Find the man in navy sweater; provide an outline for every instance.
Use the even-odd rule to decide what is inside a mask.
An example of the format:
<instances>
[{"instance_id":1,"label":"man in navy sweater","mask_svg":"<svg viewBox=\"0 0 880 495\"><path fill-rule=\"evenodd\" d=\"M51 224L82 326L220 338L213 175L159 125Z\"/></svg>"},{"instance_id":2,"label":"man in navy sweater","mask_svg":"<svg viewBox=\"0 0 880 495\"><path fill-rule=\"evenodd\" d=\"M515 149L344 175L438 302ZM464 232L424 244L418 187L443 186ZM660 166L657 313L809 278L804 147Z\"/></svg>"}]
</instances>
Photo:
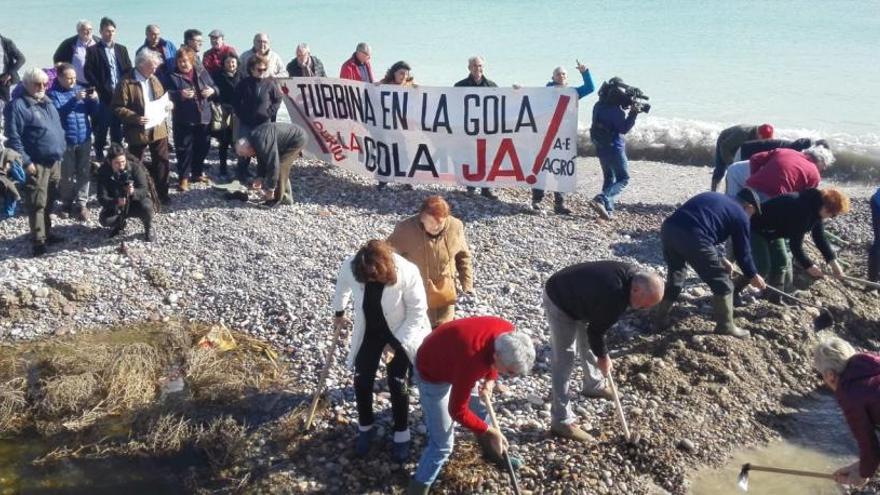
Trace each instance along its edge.
<instances>
[{"instance_id":1,"label":"man in navy sweater","mask_svg":"<svg viewBox=\"0 0 880 495\"><path fill-rule=\"evenodd\" d=\"M750 332L736 328L733 319L733 284L730 277L734 266L725 258L722 246L729 237L732 241L735 258L743 273L752 285L760 289L767 288L763 278L758 274L750 251L750 216L761 213L760 202L755 192L745 187L735 198L713 192L702 193L687 201L663 222L661 229L663 252L668 269L664 298L658 307L655 323L661 329L669 326L668 318L672 305L681 292L687 275L687 265L691 265L703 281L709 285L713 295L713 313L716 323L715 332L742 338L748 337Z\"/></svg>"}]
</instances>

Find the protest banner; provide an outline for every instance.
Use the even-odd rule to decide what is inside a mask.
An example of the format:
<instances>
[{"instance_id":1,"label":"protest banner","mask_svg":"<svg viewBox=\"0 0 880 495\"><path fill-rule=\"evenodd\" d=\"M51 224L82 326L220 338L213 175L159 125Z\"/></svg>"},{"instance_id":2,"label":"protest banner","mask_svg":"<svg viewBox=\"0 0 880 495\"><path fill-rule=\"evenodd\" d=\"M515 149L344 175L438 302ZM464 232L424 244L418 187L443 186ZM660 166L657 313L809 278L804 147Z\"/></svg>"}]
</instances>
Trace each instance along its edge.
<instances>
[{"instance_id":1,"label":"protest banner","mask_svg":"<svg viewBox=\"0 0 880 495\"><path fill-rule=\"evenodd\" d=\"M577 184L575 161L577 150L577 94L572 88L497 88L407 87L372 84L332 78L278 78L291 121L303 127L309 137L305 155L387 182L459 185L483 187L534 187L550 191L572 192Z\"/></svg>"}]
</instances>

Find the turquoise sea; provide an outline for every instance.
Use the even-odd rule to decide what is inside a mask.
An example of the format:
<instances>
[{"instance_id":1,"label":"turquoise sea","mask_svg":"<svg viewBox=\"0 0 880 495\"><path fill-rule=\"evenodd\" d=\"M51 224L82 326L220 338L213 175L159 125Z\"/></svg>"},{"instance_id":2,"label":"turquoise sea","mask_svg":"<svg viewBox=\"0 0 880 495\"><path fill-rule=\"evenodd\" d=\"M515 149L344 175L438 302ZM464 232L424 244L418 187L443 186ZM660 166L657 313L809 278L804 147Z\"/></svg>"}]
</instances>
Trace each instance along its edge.
<instances>
[{"instance_id":1,"label":"turquoise sea","mask_svg":"<svg viewBox=\"0 0 880 495\"><path fill-rule=\"evenodd\" d=\"M205 33L219 27L240 51L249 47L254 32L266 31L285 62L293 57L296 44L305 40L333 74L360 40L372 44L376 76L397 60L409 61L419 84L436 86L448 85L466 76L467 57L478 53L486 58L486 75L501 85L541 86L548 81L554 66L565 65L576 81L575 58L589 66L597 83L616 75L650 94L653 110L634 132L633 140L656 141L668 146L709 146L717 130L730 124L771 122L783 136L821 135L857 151L880 156L880 1L768 0L585 1L473 0L419 1L387 0L188 1L152 0L148 2L35 0L27 2L3 0L0 34L12 38L29 58L28 65L49 66L54 49L63 38L73 35L77 19L88 18L96 25L101 16L108 15L118 23L120 41L132 51L142 43L145 24L159 23L164 36L179 44L185 28L196 27ZM595 95L582 100L581 119L586 124Z\"/></svg>"}]
</instances>

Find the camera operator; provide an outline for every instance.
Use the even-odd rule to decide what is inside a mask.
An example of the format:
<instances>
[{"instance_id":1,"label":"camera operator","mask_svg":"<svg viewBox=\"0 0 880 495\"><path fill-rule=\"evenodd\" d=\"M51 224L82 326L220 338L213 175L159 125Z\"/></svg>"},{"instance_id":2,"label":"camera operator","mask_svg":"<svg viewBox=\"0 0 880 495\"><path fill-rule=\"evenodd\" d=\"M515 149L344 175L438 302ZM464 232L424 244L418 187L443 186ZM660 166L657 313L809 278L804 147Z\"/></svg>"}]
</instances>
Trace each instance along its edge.
<instances>
[{"instance_id":1,"label":"camera operator","mask_svg":"<svg viewBox=\"0 0 880 495\"><path fill-rule=\"evenodd\" d=\"M593 109L592 126L590 132L599 159L603 174L602 192L595 196L590 205L602 219L609 220L613 213L616 200L628 183L629 179L625 149L625 140L622 136L631 130L635 123L638 114L643 110L647 112L650 106L634 101L633 95L646 99L637 88L627 87L620 78L612 78L602 86L598 94L599 98Z\"/></svg>"},{"instance_id":2,"label":"camera operator","mask_svg":"<svg viewBox=\"0 0 880 495\"><path fill-rule=\"evenodd\" d=\"M141 219L144 226L144 239L147 243L153 240L152 225L154 206L149 178L146 169L134 156L126 152L121 145L114 143L109 148L107 156L98 171L98 199L102 206L99 219L102 226L111 227L110 238L120 234L124 229L128 218L133 216Z\"/></svg>"}]
</instances>

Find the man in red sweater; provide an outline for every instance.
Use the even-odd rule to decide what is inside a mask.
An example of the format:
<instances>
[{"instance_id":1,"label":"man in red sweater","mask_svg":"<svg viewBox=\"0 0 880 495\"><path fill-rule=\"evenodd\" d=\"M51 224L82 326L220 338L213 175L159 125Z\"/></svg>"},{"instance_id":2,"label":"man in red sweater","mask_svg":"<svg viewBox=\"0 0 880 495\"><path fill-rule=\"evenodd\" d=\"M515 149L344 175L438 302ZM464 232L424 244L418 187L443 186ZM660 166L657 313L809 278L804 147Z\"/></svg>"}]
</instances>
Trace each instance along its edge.
<instances>
[{"instance_id":1,"label":"man in red sweater","mask_svg":"<svg viewBox=\"0 0 880 495\"><path fill-rule=\"evenodd\" d=\"M370 62L371 58L371 48L366 42L359 42L353 55L342 65L339 78L360 81L373 84L374 80Z\"/></svg>"},{"instance_id":2,"label":"man in red sweater","mask_svg":"<svg viewBox=\"0 0 880 495\"><path fill-rule=\"evenodd\" d=\"M482 380L481 393L491 394L498 375L526 375L534 364L535 350L529 335L521 331L515 331L513 324L498 317L485 316L458 319L437 327L423 342L417 353L415 367L421 405L428 433L428 441L408 490L408 494L426 494L453 450L454 422L458 422L485 440L491 450L499 457L506 451L506 443L500 431L490 426L469 409L471 391L478 381Z\"/></svg>"},{"instance_id":3,"label":"man in red sweater","mask_svg":"<svg viewBox=\"0 0 880 495\"><path fill-rule=\"evenodd\" d=\"M762 196L762 200L770 199L785 193L800 192L806 189L818 187L821 178L819 173L828 168L834 161L833 154L826 148L822 146L814 146L802 152L785 148L779 148L754 155L749 160L750 175L745 185L759 192Z\"/></svg>"}]
</instances>

